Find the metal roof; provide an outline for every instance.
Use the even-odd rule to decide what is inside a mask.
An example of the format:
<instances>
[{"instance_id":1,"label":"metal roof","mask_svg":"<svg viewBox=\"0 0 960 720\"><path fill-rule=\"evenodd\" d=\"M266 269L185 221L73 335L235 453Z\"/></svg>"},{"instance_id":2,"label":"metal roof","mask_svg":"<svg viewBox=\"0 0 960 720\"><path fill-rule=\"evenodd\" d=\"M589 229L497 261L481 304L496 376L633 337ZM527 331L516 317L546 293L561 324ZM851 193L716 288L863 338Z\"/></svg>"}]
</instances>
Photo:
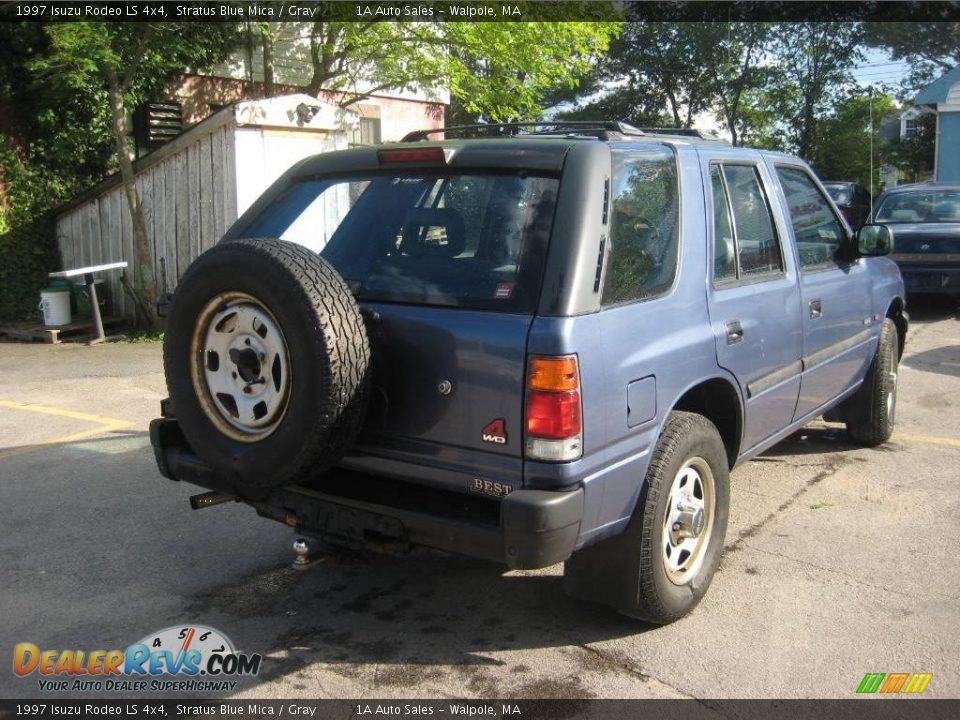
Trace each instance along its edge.
<instances>
[{"instance_id":1,"label":"metal roof","mask_svg":"<svg viewBox=\"0 0 960 720\"><path fill-rule=\"evenodd\" d=\"M955 84L960 83L960 65L958 65L922 90L916 97L913 102L917 105L934 105L946 102L951 87Z\"/></svg>"}]
</instances>

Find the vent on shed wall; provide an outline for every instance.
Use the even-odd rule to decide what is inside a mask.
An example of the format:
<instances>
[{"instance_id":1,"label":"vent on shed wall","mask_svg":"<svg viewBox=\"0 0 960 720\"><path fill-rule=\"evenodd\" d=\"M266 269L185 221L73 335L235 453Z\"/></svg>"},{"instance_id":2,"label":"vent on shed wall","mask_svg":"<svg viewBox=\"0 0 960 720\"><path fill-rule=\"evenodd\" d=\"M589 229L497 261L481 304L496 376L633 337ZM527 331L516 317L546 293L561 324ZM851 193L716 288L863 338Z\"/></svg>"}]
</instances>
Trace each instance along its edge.
<instances>
[{"instance_id":1,"label":"vent on shed wall","mask_svg":"<svg viewBox=\"0 0 960 720\"><path fill-rule=\"evenodd\" d=\"M168 142L180 134L183 128L182 117L182 108L179 103L170 101L146 103L139 106L134 116L134 135L138 157L151 151Z\"/></svg>"}]
</instances>

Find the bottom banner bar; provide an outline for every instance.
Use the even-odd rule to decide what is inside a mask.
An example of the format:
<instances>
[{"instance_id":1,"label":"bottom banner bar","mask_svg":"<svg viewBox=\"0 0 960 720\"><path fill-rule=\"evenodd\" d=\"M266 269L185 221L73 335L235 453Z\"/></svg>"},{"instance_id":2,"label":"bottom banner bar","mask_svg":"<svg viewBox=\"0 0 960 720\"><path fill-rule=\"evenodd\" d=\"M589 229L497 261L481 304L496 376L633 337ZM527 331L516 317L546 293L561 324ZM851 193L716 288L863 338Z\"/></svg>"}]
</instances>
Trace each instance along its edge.
<instances>
[{"instance_id":1,"label":"bottom banner bar","mask_svg":"<svg viewBox=\"0 0 960 720\"><path fill-rule=\"evenodd\" d=\"M58 718L70 715L79 717L168 718L236 717L249 718L313 718L319 720L360 720L444 718L486 718L536 720L553 720L557 718L595 718L601 720L652 718L659 720L711 720L783 717L793 720L831 718L858 720L954 720L960 716L960 700L910 699L877 699L830 700L635 700L543 699L451 700L386 699L380 700L129 700L0 700L0 718Z\"/></svg>"}]
</instances>

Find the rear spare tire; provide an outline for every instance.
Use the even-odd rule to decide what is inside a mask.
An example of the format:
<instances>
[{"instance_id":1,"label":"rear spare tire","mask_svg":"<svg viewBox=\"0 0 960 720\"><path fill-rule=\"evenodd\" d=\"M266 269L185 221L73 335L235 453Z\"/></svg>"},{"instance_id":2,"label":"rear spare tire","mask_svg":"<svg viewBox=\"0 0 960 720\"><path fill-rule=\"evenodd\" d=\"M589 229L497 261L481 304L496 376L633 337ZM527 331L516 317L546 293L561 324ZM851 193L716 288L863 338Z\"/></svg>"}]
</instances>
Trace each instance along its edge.
<instances>
[{"instance_id":1,"label":"rear spare tire","mask_svg":"<svg viewBox=\"0 0 960 720\"><path fill-rule=\"evenodd\" d=\"M322 472L339 459L360 430L365 414L369 363L369 344L359 309L346 283L326 261L302 246L276 239L244 239L223 242L199 256L183 276L170 307L164 346L164 368L174 411L185 437L198 455L241 495L255 495L302 477Z\"/></svg>"}]
</instances>

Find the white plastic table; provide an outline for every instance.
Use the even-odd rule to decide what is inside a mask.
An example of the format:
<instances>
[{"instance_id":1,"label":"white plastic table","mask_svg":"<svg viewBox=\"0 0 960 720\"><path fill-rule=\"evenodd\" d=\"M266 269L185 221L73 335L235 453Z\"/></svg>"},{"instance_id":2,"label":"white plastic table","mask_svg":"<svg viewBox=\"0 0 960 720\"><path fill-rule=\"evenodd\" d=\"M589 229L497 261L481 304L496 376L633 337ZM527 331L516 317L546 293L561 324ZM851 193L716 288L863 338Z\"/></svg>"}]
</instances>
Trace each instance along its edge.
<instances>
[{"instance_id":1,"label":"white plastic table","mask_svg":"<svg viewBox=\"0 0 960 720\"><path fill-rule=\"evenodd\" d=\"M91 345L105 341L106 337L104 332L94 278L95 273L128 267L126 260L102 265L84 267L49 273L50 278L70 278L82 275L90 298L92 317L96 334L89 344Z\"/></svg>"}]
</instances>

